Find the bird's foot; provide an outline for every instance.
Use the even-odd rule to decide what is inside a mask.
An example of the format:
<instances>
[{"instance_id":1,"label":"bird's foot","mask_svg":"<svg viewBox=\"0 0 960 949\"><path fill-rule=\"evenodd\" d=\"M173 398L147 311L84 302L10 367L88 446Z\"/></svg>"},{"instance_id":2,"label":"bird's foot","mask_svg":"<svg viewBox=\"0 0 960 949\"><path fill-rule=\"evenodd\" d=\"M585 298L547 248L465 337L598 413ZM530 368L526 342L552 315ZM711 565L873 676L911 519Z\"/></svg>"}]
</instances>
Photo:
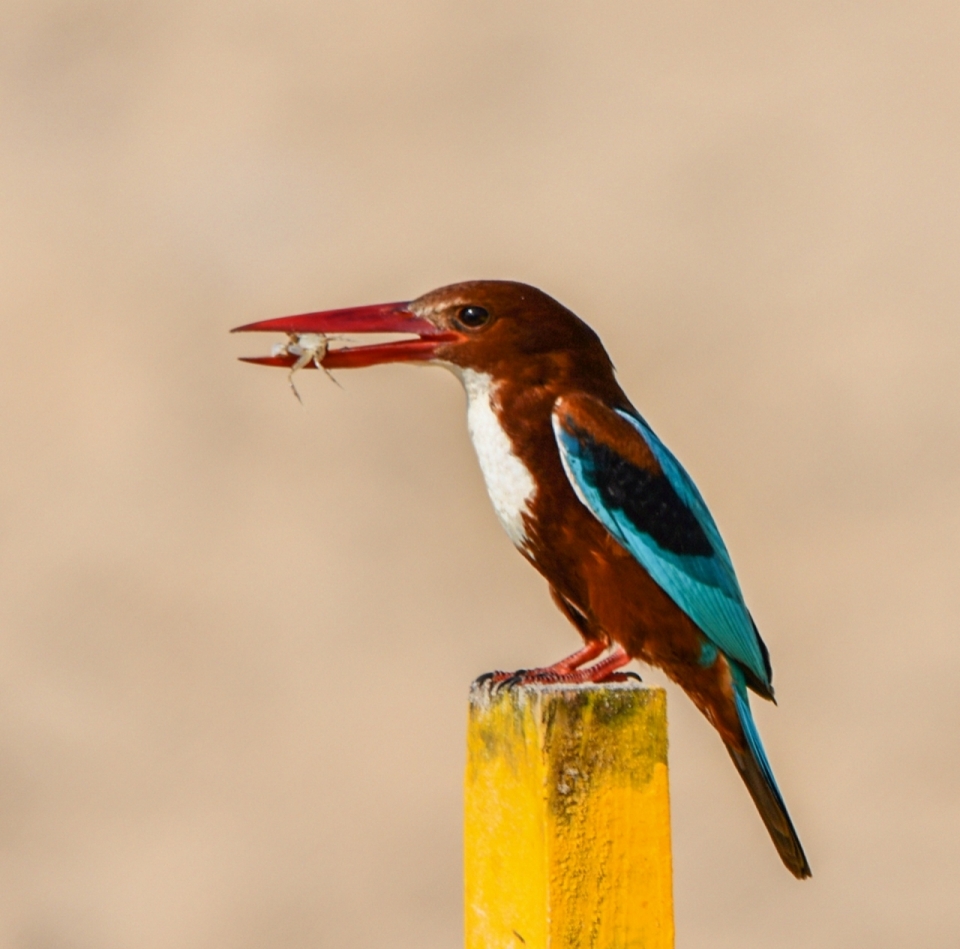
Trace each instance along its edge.
<instances>
[{"instance_id":1,"label":"bird's foot","mask_svg":"<svg viewBox=\"0 0 960 949\"><path fill-rule=\"evenodd\" d=\"M512 672L497 671L482 675L475 680L474 687L487 687L494 692L530 684L570 684L622 682L632 679L642 681L639 675L633 672L616 672L631 659L622 649L618 648L606 658L591 666L572 668L565 661L552 666L527 670L523 669Z\"/></svg>"},{"instance_id":2,"label":"bird's foot","mask_svg":"<svg viewBox=\"0 0 960 949\"><path fill-rule=\"evenodd\" d=\"M519 670L511 674L498 674L502 677L498 682L494 676L494 686L497 690L532 684L576 684L591 683L600 684L625 682L632 679L642 683L641 677L636 672L608 672L594 667L562 673L554 671L548 667L543 669Z\"/></svg>"}]
</instances>

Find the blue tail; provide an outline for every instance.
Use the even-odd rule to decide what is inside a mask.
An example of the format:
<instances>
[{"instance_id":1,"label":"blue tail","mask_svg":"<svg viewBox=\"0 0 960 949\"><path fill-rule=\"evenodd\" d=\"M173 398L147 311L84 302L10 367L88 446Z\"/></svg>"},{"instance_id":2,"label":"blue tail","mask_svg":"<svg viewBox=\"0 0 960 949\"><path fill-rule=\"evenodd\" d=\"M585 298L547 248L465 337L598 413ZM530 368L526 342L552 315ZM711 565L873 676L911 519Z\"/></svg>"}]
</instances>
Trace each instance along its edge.
<instances>
[{"instance_id":1,"label":"blue tail","mask_svg":"<svg viewBox=\"0 0 960 949\"><path fill-rule=\"evenodd\" d=\"M743 733L746 747L741 749L728 744L727 749L748 789L783 862L795 876L802 879L811 876L811 871L798 836L788 813L765 752L751 712L745 684L739 670L734 671L734 693L736 708Z\"/></svg>"}]
</instances>

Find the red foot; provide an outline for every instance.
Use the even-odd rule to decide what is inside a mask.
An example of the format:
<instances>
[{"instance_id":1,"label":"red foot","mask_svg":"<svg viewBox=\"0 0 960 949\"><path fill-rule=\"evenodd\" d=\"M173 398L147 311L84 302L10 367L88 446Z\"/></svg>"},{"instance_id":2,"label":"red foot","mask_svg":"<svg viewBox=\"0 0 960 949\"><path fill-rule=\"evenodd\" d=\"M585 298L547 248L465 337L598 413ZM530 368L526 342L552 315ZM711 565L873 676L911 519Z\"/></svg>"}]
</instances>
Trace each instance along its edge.
<instances>
[{"instance_id":1,"label":"red foot","mask_svg":"<svg viewBox=\"0 0 960 949\"><path fill-rule=\"evenodd\" d=\"M529 670L487 673L476 680L477 685L489 684L494 690L533 683L560 684L564 683L577 684L581 683L620 682L633 678L640 679L635 673L620 673L615 671L629 662L631 657L619 646L608 656L592 666L582 667L583 663L603 651L603 644L589 644L583 650L552 666ZM582 659L574 665L571 660Z\"/></svg>"}]
</instances>

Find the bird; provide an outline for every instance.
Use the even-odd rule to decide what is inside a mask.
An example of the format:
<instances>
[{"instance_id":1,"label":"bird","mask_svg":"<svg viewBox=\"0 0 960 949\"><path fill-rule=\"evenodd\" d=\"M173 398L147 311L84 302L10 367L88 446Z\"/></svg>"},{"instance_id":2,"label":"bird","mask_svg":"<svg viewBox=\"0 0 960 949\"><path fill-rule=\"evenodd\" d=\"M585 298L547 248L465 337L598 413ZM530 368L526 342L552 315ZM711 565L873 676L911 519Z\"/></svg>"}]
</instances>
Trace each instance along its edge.
<instances>
[{"instance_id":1,"label":"bird","mask_svg":"<svg viewBox=\"0 0 960 949\"><path fill-rule=\"evenodd\" d=\"M799 879L811 876L811 869L767 757L750 707L749 692L775 702L769 653L747 607L729 553L703 497L686 470L632 404L616 379L613 363L596 332L570 310L538 288L514 281L474 280L438 288L412 301L300 314L238 326L234 332L286 332L292 341L305 334L403 334L405 338L365 345L328 346L316 364L328 371L400 362L438 365L455 373L467 394L467 425L493 508L514 546L546 580L554 602L584 640L578 651L546 667L494 675L496 684L598 682L624 679L623 667L633 659L661 669L690 699L716 729L750 794L783 863ZM298 348L288 345L265 357L244 357L247 362L293 368Z\"/></svg>"}]
</instances>

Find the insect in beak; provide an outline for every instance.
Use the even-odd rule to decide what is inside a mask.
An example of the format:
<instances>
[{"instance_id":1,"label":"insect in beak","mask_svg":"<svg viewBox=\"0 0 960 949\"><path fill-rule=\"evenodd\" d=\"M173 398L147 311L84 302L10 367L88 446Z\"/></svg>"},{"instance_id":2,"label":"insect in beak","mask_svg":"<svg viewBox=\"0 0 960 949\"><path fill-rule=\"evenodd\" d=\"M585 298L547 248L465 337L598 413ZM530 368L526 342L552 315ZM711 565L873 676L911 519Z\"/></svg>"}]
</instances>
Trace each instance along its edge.
<instances>
[{"instance_id":1,"label":"insect in beak","mask_svg":"<svg viewBox=\"0 0 960 949\"><path fill-rule=\"evenodd\" d=\"M294 382L294 374L300 370L310 365L323 370L332 381L339 386L337 381L326 367L322 365L322 361L326 355L329 348L329 337L322 333L289 333L287 342L275 345L271 351L271 357L288 356L296 357L296 361L292 365L288 375L288 379L291 389L302 406L303 402Z\"/></svg>"}]
</instances>

